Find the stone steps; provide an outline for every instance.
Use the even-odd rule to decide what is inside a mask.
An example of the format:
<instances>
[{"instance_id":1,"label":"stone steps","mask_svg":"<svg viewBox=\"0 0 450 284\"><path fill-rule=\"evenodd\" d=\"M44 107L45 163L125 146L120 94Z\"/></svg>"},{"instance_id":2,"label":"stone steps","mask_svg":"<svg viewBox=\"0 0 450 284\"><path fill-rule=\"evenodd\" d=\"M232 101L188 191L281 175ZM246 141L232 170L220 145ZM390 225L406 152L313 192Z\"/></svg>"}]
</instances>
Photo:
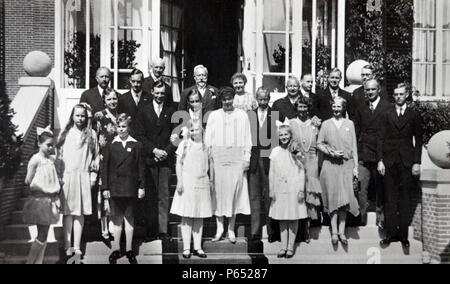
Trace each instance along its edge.
<instances>
[{"instance_id":1,"label":"stone steps","mask_svg":"<svg viewBox=\"0 0 450 284\"><path fill-rule=\"evenodd\" d=\"M37 227L32 225L19 224L13 225L6 226L5 234L5 238L11 240L34 240L37 236ZM51 226L49 230L49 234L47 240L51 242L55 242L57 240L63 240L63 228L60 226Z\"/></svg>"},{"instance_id":2,"label":"stone steps","mask_svg":"<svg viewBox=\"0 0 450 284\"><path fill-rule=\"evenodd\" d=\"M14 256L19 256L23 257L28 255L32 242L27 240L5 240L0 242L0 251L4 252L7 257ZM47 242L46 257L59 257L60 253L60 243L56 242Z\"/></svg>"}]
</instances>

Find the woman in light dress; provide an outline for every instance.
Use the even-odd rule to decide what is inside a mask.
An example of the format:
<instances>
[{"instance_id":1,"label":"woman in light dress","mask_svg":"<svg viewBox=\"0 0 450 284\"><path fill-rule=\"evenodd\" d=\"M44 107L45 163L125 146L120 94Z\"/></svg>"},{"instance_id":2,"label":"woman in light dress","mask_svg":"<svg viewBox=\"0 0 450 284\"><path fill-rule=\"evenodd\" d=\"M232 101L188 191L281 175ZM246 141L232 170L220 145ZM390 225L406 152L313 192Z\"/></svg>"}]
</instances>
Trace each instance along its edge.
<instances>
[{"instance_id":1,"label":"woman in light dress","mask_svg":"<svg viewBox=\"0 0 450 284\"><path fill-rule=\"evenodd\" d=\"M295 106L298 112L298 116L290 121L290 125L292 130L294 143L297 149L300 150L303 156L303 161L306 173L306 195L305 200L308 210L308 217L304 234L305 243L310 243L310 236L309 232L310 224L310 220L320 220L321 194L321 188L319 178L317 147L317 139L321 122L316 118L311 119L311 112L312 103L310 99L306 97L300 97L295 104Z\"/></svg>"},{"instance_id":2,"label":"woman in light dress","mask_svg":"<svg viewBox=\"0 0 450 284\"><path fill-rule=\"evenodd\" d=\"M359 206L353 190L353 179L358 178L358 163L357 144L354 125L351 120L344 118L346 106L346 100L340 97L338 97L331 102L333 113L333 118L326 120L323 124L319 134L318 143L318 148L324 155L324 160L320 176L324 211L331 215L332 244L337 246L339 239L343 245L349 245L345 234L345 230L347 211L356 217L359 213Z\"/></svg>"},{"instance_id":3,"label":"woman in light dress","mask_svg":"<svg viewBox=\"0 0 450 284\"><path fill-rule=\"evenodd\" d=\"M224 232L224 217L229 218L228 227L228 238L231 243L236 243L235 227L236 215L239 214L250 215L250 206L248 190L247 173L249 167L252 144L250 123L249 118L246 112L233 106L235 91L229 87L225 87L220 90L219 94L224 108L215 111L210 114L207 124L205 138L205 144L210 149L213 166L214 176L214 186L212 202L214 215L217 217L217 230L213 241L220 241Z\"/></svg>"},{"instance_id":4,"label":"woman in light dress","mask_svg":"<svg viewBox=\"0 0 450 284\"><path fill-rule=\"evenodd\" d=\"M234 107L242 110L247 112L256 109L258 106L257 102L253 94L251 94L245 91L245 87L247 83L247 79L245 75L241 73L235 73L231 79L231 83L235 91L236 95L234 98L233 105Z\"/></svg>"}]
</instances>

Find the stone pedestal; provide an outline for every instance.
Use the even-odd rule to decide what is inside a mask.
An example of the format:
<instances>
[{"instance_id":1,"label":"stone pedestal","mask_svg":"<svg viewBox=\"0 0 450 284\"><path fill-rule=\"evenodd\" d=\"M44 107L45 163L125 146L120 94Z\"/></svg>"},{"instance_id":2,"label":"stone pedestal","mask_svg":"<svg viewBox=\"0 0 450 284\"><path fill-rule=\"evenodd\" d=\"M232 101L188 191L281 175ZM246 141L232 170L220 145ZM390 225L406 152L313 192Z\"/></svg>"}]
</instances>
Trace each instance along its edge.
<instances>
[{"instance_id":1,"label":"stone pedestal","mask_svg":"<svg viewBox=\"0 0 450 284\"><path fill-rule=\"evenodd\" d=\"M421 175L422 189L422 203L423 209L422 226L421 226L425 256L428 254L432 263L450 263L450 170L424 170Z\"/></svg>"}]
</instances>

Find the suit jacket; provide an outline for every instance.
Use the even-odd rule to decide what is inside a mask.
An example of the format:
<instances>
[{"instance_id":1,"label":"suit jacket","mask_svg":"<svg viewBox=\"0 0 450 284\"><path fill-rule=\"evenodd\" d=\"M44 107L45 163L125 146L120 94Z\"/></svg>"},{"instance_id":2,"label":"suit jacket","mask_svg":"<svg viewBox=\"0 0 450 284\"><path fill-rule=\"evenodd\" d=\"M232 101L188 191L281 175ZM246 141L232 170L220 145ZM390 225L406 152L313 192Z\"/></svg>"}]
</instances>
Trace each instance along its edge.
<instances>
[{"instance_id":1,"label":"suit jacket","mask_svg":"<svg viewBox=\"0 0 450 284\"><path fill-rule=\"evenodd\" d=\"M358 143L358 156L359 160L366 162L378 162L377 157L377 149L378 137L380 133L382 116L393 106L385 100L380 99L379 103L373 113L370 110L368 102L361 104L357 110L354 120L355 126L356 135Z\"/></svg>"},{"instance_id":2,"label":"suit jacket","mask_svg":"<svg viewBox=\"0 0 450 284\"><path fill-rule=\"evenodd\" d=\"M327 89L321 91L317 96L317 100L316 104L318 117L323 121L325 121L333 117L333 113L331 107L332 96L329 88L325 88ZM338 90L338 94L339 96L344 98L347 102L347 111L352 108L350 101L350 94L347 92L339 88Z\"/></svg>"},{"instance_id":3,"label":"suit jacket","mask_svg":"<svg viewBox=\"0 0 450 284\"><path fill-rule=\"evenodd\" d=\"M353 119L356 114L356 112L360 107L360 106L364 105L367 100L365 94L363 85L353 91L353 94L350 99L351 105L351 107L349 113L350 119L354 120ZM381 99L390 103L393 103L392 99L389 99L386 91L384 87L382 86L380 97Z\"/></svg>"},{"instance_id":4,"label":"suit jacket","mask_svg":"<svg viewBox=\"0 0 450 284\"><path fill-rule=\"evenodd\" d=\"M220 100L221 99L217 96L219 92L217 88L213 87L214 86L207 85L206 90L203 96L200 95L202 100L203 108L203 113L205 116L209 112L216 110L221 107ZM182 93L178 110L187 111L188 111L188 107L187 96L189 92L193 89L198 89L196 85L189 88L185 89Z\"/></svg>"},{"instance_id":5,"label":"suit jacket","mask_svg":"<svg viewBox=\"0 0 450 284\"><path fill-rule=\"evenodd\" d=\"M129 197L138 198L138 188L145 188L145 163L142 143L138 142L127 142L126 148L123 148L122 143L114 142L116 143L109 143L105 149L102 167L102 189L110 191L112 197Z\"/></svg>"},{"instance_id":6,"label":"suit jacket","mask_svg":"<svg viewBox=\"0 0 450 284\"><path fill-rule=\"evenodd\" d=\"M256 143L251 150L251 155L249 172L254 173L259 169L259 159L261 156L261 150L270 150L272 147L270 142L268 146L265 145L263 146L259 138L271 140L272 120L272 109L269 107L267 111L267 116L265 121L263 125L260 125L257 110L251 111L252 115L256 115L256 123L251 123L252 130L252 134L256 134L256 140L254 136L253 139ZM263 157L264 172L269 175L270 164L270 160L267 154L267 157ZM266 144L265 140L263 144Z\"/></svg>"},{"instance_id":7,"label":"suit jacket","mask_svg":"<svg viewBox=\"0 0 450 284\"><path fill-rule=\"evenodd\" d=\"M423 129L420 115L412 109L407 107L403 117L398 117L397 112L394 106L393 106L383 114L381 121L381 132L377 143L378 161L383 160L386 167L391 167L396 162L401 162L405 167L410 168L414 164L420 164L421 162ZM413 145L413 137L415 141Z\"/></svg>"},{"instance_id":8,"label":"suit jacket","mask_svg":"<svg viewBox=\"0 0 450 284\"><path fill-rule=\"evenodd\" d=\"M297 117L297 111L294 106L291 102L288 95L285 96L285 97L278 100L274 102L272 106L272 110L274 111L278 111L279 115L280 121L284 121L287 116L288 119L292 119L296 117Z\"/></svg>"},{"instance_id":9,"label":"suit jacket","mask_svg":"<svg viewBox=\"0 0 450 284\"><path fill-rule=\"evenodd\" d=\"M173 167L173 155L176 149L174 145L170 141L170 137L174 128L174 124L172 124L171 120L175 110L173 106L166 103L164 105L160 116L158 117L154 108L153 101L152 99L151 101L138 110L133 128L136 138L143 143L146 156L146 161L147 165L152 166L158 165L162 166ZM155 148L166 151L170 157L164 161L160 162L156 162L153 152Z\"/></svg>"},{"instance_id":10,"label":"suit jacket","mask_svg":"<svg viewBox=\"0 0 450 284\"><path fill-rule=\"evenodd\" d=\"M103 101L102 94L99 93L98 87L94 87L83 92L80 99L80 103L86 103L90 105L92 109L93 113L93 115L105 109L105 106ZM118 94L117 92L118 96L120 96L119 92Z\"/></svg>"},{"instance_id":11,"label":"suit jacket","mask_svg":"<svg viewBox=\"0 0 450 284\"><path fill-rule=\"evenodd\" d=\"M143 88L142 86L143 91L144 91L149 94L151 100L152 99L153 99L152 93L152 89L155 82L152 76L148 76L150 77L145 78L143 82ZM172 90L170 85L165 82L164 81L165 87L165 91L166 89L165 95L166 99L166 103L173 105L174 104Z\"/></svg>"},{"instance_id":12,"label":"suit jacket","mask_svg":"<svg viewBox=\"0 0 450 284\"><path fill-rule=\"evenodd\" d=\"M141 108L152 100L150 93L143 91L138 105L137 106L135 102L132 94L131 91L128 92L119 97L119 107L120 113L125 113L133 118L137 115L138 109Z\"/></svg>"}]
</instances>

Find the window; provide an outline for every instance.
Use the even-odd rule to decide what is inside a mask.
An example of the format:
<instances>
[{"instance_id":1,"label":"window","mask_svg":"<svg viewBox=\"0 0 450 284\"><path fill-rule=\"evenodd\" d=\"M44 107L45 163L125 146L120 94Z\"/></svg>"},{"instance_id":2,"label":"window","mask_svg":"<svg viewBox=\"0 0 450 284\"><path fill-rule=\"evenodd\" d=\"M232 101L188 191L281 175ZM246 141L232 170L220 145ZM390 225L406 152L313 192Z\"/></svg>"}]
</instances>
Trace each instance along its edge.
<instances>
[{"instance_id":1,"label":"window","mask_svg":"<svg viewBox=\"0 0 450 284\"><path fill-rule=\"evenodd\" d=\"M414 0L415 17L414 30L413 55L413 73L412 80L413 84L422 96L432 96L437 98L444 97L450 97L450 2L446 0Z\"/></svg>"},{"instance_id":2,"label":"window","mask_svg":"<svg viewBox=\"0 0 450 284\"><path fill-rule=\"evenodd\" d=\"M58 55L56 61L58 67L62 70L62 77L55 80L60 87L68 89L86 89L96 86L95 73L100 66L105 66L111 69L113 73L111 87L119 90L128 89L128 77L133 68L138 68L148 75L148 64L152 54L159 54L159 44L155 46L152 40L159 31L159 10L156 17L152 12L152 7L159 9L160 0L63 0L60 2L56 0L57 21L61 22L61 26L56 27L58 36L57 43ZM157 28L152 29L157 21Z\"/></svg>"},{"instance_id":3,"label":"window","mask_svg":"<svg viewBox=\"0 0 450 284\"><path fill-rule=\"evenodd\" d=\"M178 102L180 99L180 94L184 87L184 71L183 26L183 0L163 0L161 3L161 52L160 56L165 59L166 64L165 77L170 79L170 83L172 87L173 99Z\"/></svg>"},{"instance_id":4,"label":"window","mask_svg":"<svg viewBox=\"0 0 450 284\"><path fill-rule=\"evenodd\" d=\"M63 0L62 11L63 47L64 58L63 77L62 84L63 88L89 88L95 86L95 75L96 69L100 67L100 48L101 28L100 17L91 17L99 13L101 8L101 0Z\"/></svg>"}]
</instances>

